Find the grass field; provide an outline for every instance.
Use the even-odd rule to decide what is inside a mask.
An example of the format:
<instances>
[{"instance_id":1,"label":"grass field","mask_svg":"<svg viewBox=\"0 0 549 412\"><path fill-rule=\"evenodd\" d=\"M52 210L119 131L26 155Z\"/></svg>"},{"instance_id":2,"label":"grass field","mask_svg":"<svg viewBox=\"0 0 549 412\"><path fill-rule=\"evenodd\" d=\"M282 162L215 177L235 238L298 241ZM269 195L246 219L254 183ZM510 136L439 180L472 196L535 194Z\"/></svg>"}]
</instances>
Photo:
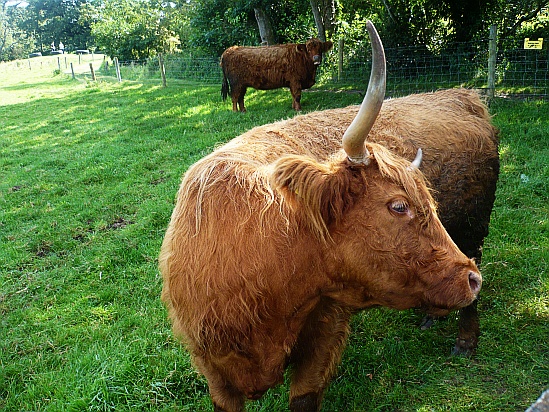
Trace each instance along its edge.
<instances>
[{"instance_id":1,"label":"grass field","mask_svg":"<svg viewBox=\"0 0 549 412\"><path fill-rule=\"evenodd\" d=\"M231 114L229 104L220 102L219 86L182 83L167 87L131 82L102 82L95 84L54 73L51 67L29 70L23 66L11 69L0 65L0 410L11 411L163 411L203 411L212 409L205 382L190 366L188 356L173 338L159 297L161 288L156 259L183 171L218 145L256 125L294 116L288 90L247 93L248 114ZM324 411L524 411L549 384L549 101L495 101L490 109L501 132L502 169L490 234L486 242L483 261L484 286L480 302L482 336L475 358L450 357L458 325L454 315L423 332L418 326L422 315L413 311L372 310L358 315L353 319L353 332L342 363L324 401ZM358 94L317 91L305 93L302 102L305 111L359 103ZM248 404L248 411L287 411L287 385L271 390L261 401Z\"/></svg>"}]
</instances>

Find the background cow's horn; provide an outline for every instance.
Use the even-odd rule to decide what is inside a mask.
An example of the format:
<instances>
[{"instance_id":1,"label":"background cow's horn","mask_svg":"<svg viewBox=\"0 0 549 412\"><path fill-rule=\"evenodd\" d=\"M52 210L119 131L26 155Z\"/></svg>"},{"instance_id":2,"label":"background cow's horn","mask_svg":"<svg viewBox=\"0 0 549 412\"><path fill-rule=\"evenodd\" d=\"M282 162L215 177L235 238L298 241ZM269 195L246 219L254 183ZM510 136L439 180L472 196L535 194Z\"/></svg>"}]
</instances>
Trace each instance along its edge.
<instances>
[{"instance_id":1,"label":"background cow's horn","mask_svg":"<svg viewBox=\"0 0 549 412\"><path fill-rule=\"evenodd\" d=\"M372 51L372 65L370 78L366 94L357 115L344 134L343 139L343 147L347 155L351 161L358 163L368 164L369 160L369 153L364 144L367 137L379 113L385 96L386 80L386 64L384 50L377 31L371 21L367 21L367 27L371 41Z\"/></svg>"}]
</instances>

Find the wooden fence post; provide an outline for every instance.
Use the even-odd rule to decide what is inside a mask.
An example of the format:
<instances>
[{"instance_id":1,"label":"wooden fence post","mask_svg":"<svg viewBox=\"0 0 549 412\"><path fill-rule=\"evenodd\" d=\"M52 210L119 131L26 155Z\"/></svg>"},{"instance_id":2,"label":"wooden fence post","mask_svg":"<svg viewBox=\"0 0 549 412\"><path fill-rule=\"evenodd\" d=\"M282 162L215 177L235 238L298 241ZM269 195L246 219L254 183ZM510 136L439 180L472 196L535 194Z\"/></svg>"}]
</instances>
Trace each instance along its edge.
<instances>
[{"instance_id":1,"label":"wooden fence post","mask_svg":"<svg viewBox=\"0 0 549 412\"><path fill-rule=\"evenodd\" d=\"M60 57L57 58L59 72L61 72L61 68Z\"/></svg>"},{"instance_id":2,"label":"wooden fence post","mask_svg":"<svg viewBox=\"0 0 549 412\"><path fill-rule=\"evenodd\" d=\"M495 95L495 77L497 54L497 29L496 25L490 25L489 47L488 70L488 96L491 100Z\"/></svg>"},{"instance_id":3,"label":"wooden fence post","mask_svg":"<svg viewBox=\"0 0 549 412\"><path fill-rule=\"evenodd\" d=\"M167 87L166 77L164 63L162 52L161 54L160 52L158 56L159 60L160 71L162 79L162 83L163 87Z\"/></svg>"},{"instance_id":4,"label":"wooden fence post","mask_svg":"<svg viewBox=\"0 0 549 412\"><path fill-rule=\"evenodd\" d=\"M92 79L94 81L96 81L96 77L92 62L89 63Z\"/></svg>"},{"instance_id":5,"label":"wooden fence post","mask_svg":"<svg viewBox=\"0 0 549 412\"><path fill-rule=\"evenodd\" d=\"M118 59L117 57L114 58L114 62L117 78L120 83L122 80L120 72L120 69Z\"/></svg>"},{"instance_id":6,"label":"wooden fence post","mask_svg":"<svg viewBox=\"0 0 549 412\"><path fill-rule=\"evenodd\" d=\"M71 68L72 76L73 79L77 79L75 77L74 67L72 61L70 64Z\"/></svg>"},{"instance_id":7,"label":"wooden fence post","mask_svg":"<svg viewBox=\"0 0 549 412\"><path fill-rule=\"evenodd\" d=\"M338 42L338 82L341 81L343 69L343 53L344 45L344 41L341 37Z\"/></svg>"}]
</instances>

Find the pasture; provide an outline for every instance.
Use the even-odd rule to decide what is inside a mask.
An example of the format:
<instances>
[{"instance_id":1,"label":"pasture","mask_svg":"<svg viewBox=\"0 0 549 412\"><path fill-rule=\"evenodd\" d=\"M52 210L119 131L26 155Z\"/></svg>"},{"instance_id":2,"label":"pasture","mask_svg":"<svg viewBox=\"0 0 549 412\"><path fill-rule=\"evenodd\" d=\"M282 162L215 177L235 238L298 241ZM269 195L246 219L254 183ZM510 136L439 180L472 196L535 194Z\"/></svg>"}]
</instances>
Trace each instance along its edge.
<instances>
[{"instance_id":1,"label":"pasture","mask_svg":"<svg viewBox=\"0 0 549 412\"><path fill-rule=\"evenodd\" d=\"M161 284L156 259L181 178L186 168L222 143L256 125L294 116L289 90L246 93L247 114L231 113L230 102L221 103L220 86L170 82L169 88L139 82L90 82L73 80L50 70L7 70L0 65L0 409L8 411L137 411L211 411L206 383L191 367L188 356L172 336L160 298ZM323 411L524 411L549 384L549 101L494 100L490 109L501 132L501 172L489 236L485 244L482 269L484 284L479 305L482 333L476 355L471 358L449 356L458 328L454 314L424 332L418 327L423 315L414 311L372 310L355 315L351 338L336 377L327 391ZM360 103L360 94L312 89L301 98L304 112ZM288 388L283 386L269 392L261 401L248 404L248 411L287 411Z\"/></svg>"}]
</instances>

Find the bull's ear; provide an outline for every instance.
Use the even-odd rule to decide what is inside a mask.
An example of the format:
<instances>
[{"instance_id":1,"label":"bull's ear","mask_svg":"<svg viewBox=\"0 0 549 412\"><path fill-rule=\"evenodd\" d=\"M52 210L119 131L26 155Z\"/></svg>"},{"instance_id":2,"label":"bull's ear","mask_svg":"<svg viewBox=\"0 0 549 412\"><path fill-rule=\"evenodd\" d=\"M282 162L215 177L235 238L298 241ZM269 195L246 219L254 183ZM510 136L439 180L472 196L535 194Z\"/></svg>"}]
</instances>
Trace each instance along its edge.
<instances>
[{"instance_id":1,"label":"bull's ear","mask_svg":"<svg viewBox=\"0 0 549 412\"><path fill-rule=\"evenodd\" d=\"M333 45L333 42L329 41L325 41L327 42L322 43L322 51L325 52L326 52L332 49Z\"/></svg>"},{"instance_id":2,"label":"bull's ear","mask_svg":"<svg viewBox=\"0 0 549 412\"><path fill-rule=\"evenodd\" d=\"M274 164L271 176L271 184L284 198L291 208L305 219L311 229L324 239L329 238L328 229L332 223L339 221L347 208L352 202L351 186L348 171L340 162L332 163L318 163L308 156L284 156Z\"/></svg>"},{"instance_id":3,"label":"bull's ear","mask_svg":"<svg viewBox=\"0 0 549 412\"><path fill-rule=\"evenodd\" d=\"M297 44L296 46L296 50L299 52L306 53L307 51L306 45L304 44Z\"/></svg>"}]
</instances>

